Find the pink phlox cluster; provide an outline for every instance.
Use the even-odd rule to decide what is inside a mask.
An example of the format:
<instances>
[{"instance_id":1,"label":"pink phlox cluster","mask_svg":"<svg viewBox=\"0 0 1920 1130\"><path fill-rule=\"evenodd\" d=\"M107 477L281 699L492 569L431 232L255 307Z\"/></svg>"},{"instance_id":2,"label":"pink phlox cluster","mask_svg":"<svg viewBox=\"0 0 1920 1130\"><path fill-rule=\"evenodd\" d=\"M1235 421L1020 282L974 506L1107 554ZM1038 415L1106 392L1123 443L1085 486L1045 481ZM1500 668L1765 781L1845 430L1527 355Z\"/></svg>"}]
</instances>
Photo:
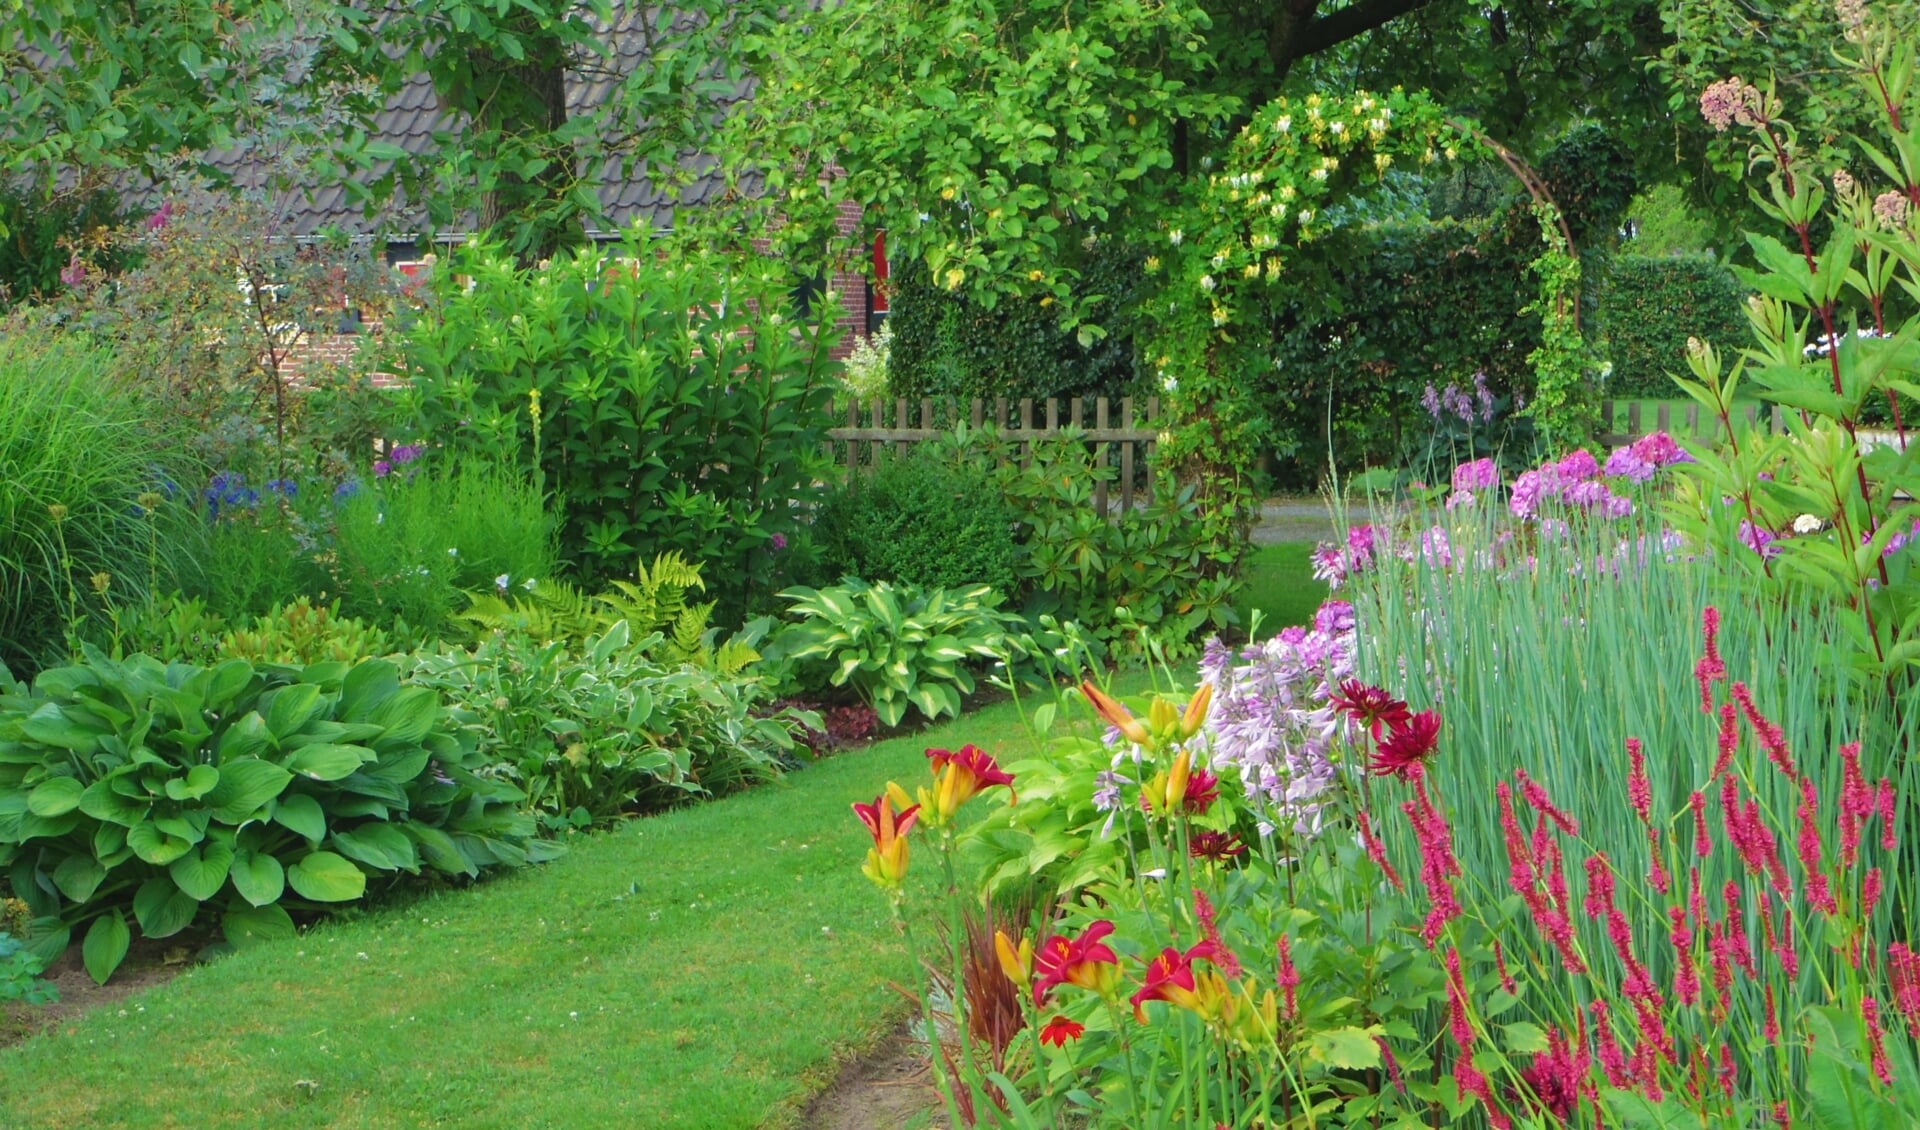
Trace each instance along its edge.
<instances>
[{"instance_id":1,"label":"pink phlox cluster","mask_svg":"<svg viewBox=\"0 0 1920 1130\"><path fill-rule=\"evenodd\" d=\"M1373 566L1378 541L1374 527L1369 523L1351 527L1343 543L1324 542L1318 544L1310 555L1313 577L1337 589L1351 576L1367 571Z\"/></svg>"},{"instance_id":2,"label":"pink phlox cluster","mask_svg":"<svg viewBox=\"0 0 1920 1130\"><path fill-rule=\"evenodd\" d=\"M1451 484L1454 491L1469 490L1494 489L1500 485L1501 477L1498 465L1493 458L1483 458L1456 465L1452 473Z\"/></svg>"}]
</instances>

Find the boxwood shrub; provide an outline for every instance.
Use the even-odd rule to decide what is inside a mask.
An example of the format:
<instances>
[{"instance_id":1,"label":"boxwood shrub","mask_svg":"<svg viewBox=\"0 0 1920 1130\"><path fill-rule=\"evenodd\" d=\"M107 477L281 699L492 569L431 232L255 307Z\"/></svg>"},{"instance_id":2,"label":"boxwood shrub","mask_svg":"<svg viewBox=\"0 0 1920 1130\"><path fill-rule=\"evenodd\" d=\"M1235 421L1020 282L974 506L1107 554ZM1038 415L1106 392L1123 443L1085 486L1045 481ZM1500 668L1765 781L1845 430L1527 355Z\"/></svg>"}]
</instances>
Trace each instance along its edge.
<instances>
[{"instance_id":1,"label":"boxwood shrub","mask_svg":"<svg viewBox=\"0 0 1920 1130\"><path fill-rule=\"evenodd\" d=\"M1616 397L1670 397L1678 394L1668 373L1685 371L1684 352L1687 339L1694 336L1726 351L1745 345L1749 331L1743 311L1744 292L1730 270L1708 254L1662 257L1622 255L1615 258L1601 310L1613 366L1606 393Z\"/></svg>"}]
</instances>

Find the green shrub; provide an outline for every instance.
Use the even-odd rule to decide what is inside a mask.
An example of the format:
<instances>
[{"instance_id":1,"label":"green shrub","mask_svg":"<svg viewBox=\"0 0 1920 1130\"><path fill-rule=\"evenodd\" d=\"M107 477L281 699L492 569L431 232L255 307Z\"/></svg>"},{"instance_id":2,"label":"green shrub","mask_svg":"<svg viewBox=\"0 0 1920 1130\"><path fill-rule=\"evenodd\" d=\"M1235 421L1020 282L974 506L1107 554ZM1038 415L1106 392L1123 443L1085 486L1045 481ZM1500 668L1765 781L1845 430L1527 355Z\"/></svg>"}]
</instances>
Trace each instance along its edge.
<instances>
[{"instance_id":1,"label":"green shrub","mask_svg":"<svg viewBox=\"0 0 1920 1130\"><path fill-rule=\"evenodd\" d=\"M1687 373L1686 346L1691 336L1728 352L1746 344L1749 332L1744 310L1745 293L1731 271L1708 254L1661 257L1626 255L1616 257L1601 309L1613 367L1606 391L1615 397L1672 397L1677 391L1669 373Z\"/></svg>"},{"instance_id":2,"label":"green shrub","mask_svg":"<svg viewBox=\"0 0 1920 1130\"><path fill-rule=\"evenodd\" d=\"M449 723L433 690L401 686L396 666L381 660L286 667L230 659L212 667L162 663L143 655L118 662L90 650L83 663L44 671L31 686L0 686L0 861L15 892L39 917L34 952L56 956L83 924L85 966L102 983L123 960L132 937L128 913L146 938L171 937L217 914L228 943L238 946L293 933L292 915L362 898L370 882L401 873L472 877L485 868L552 857L553 845L536 841L518 789L477 774L478 756Z\"/></svg>"},{"instance_id":3,"label":"green shrub","mask_svg":"<svg viewBox=\"0 0 1920 1130\"><path fill-rule=\"evenodd\" d=\"M702 795L720 795L778 774L780 761L792 748L794 724L820 725L812 716L757 717L753 712L762 694L759 680L684 664L676 666L649 659L647 648L658 636L635 636L623 620L581 642L537 642L522 633L499 631L474 649L421 654L410 660L410 682L440 690L455 706L454 714L488 762L520 784L543 825L555 829L595 826Z\"/></svg>"},{"instance_id":4,"label":"green shrub","mask_svg":"<svg viewBox=\"0 0 1920 1130\"><path fill-rule=\"evenodd\" d=\"M240 506L209 503L221 507L198 534L204 543L198 574L190 580L188 591L203 601L210 613L236 621L267 612L273 606L308 595L317 595L321 580L312 558L316 544L311 524L296 508L275 496L262 505ZM227 481L216 476L216 485Z\"/></svg>"},{"instance_id":5,"label":"green shrub","mask_svg":"<svg viewBox=\"0 0 1920 1130\"><path fill-rule=\"evenodd\" d=\"M362 621L338 615L338 604L316 605L303 596L286 605L277 605L245 626L233 626L198 600L177 595L116 610L109 642L119 655L149 654L163 661L208 666L230 657L261 663L309 664L332 661L351 663L388 653L393 645L387 633Z\"/></svg>"},{"instance_id":6,"label":"green shrub","mask_svg":"<svg viewBox=\"0 0 1920 1130\"><path fill-rule=\"evenodd\" d=\"M937 588L984 584L1002 593L1014 592L1020 548L1014 535L1018 516L1004 498L990 469L970 464L955 464L924 448L907 459L888 462L870 474L853 473L824 503L813 527L825 573Z\"/></svg>"},{"instance_id":7,"label":"green shrub","mask_svg":"<svg viewBox=\"0 0 1920 1130\"><path fill-rule=\"evenodd\" d=\"M673 254L661 242L636 232L613 259L598 250L557 258L539 269L523 269L486 244L466 244L437 275L435 300L400 338L400 365L414 376L408 412L421 434L455 451L480 451L536 472L566 511L561 533L562 555L588 578L625 575L642 555L674 550L712 565L722 608L735 613L772 588L780 542L819 480L835 366L828 354L838 335L832 323L796 319L789 289L759 261L754 272L730 271L724 260Z\"/></svg>"},{"instance_id":8,"label":"green shrub","mask_svg":"<svg viewBox=\"0 0 1920 1130\"><path fill-rule=\"evenodd\" d=\"M191 481L190 466L139 392L116 377L111 353L74 341L47 346L20 336L0 340L0 493L0 663L25 666L56 650L72 618L100 615L93 577L102 576L108 592L128 599L172 578L179 556L179 530L192 524L188 507L172 499L176 482Z\"/></svg>"},{"instance_id":9,"label":"green shrub","mask_svg":"<svg viewBox=\"0 0 1920 1130\"><path fill-rule=\"evenodd\" d=\"M1002 597L984 585L955 591L850 579L827 589L796 587L780 593L799 622L782 627L768 646L770 660L825 663L829 668L828 685L851 686L888 726L898 725L910 705L930 720L960 713L962 695L974 692L975 678L968 665L999 659L1010 667L1034 648L1021 617L998 608Z\"/></svg>"},{"instance_id":10,"label":"green shrub","mask_svg":"<svg viewBox=\"0 0 1920 1130\"><path fill-rule=\"evenodd\" d=\"M323 555L325 590L337 595L343 613L381 624L398 619L426 633L438 633L465 602L464 591L496 588L501 577L511 582L554 576L558 571L556 540L558 519L547 510L542 494L525 474L503 465L472 457L450 457L436 453L392 470L328 503L315 525L322 545L331 551Z\"/></svg>"},{"instance_id":11,"label":"green shrub","mask_svg":"<svg viewBox=\"0 0 1920 1130\"><path fill-rule=\"evenodd\" d=\"M58 999L58 990L50 983L40 979L39 975L45 967L45 961L8 933L0 930L0 1006L21 1000L30 1004L44 1004Z\"/></svg>"}]
</instances>

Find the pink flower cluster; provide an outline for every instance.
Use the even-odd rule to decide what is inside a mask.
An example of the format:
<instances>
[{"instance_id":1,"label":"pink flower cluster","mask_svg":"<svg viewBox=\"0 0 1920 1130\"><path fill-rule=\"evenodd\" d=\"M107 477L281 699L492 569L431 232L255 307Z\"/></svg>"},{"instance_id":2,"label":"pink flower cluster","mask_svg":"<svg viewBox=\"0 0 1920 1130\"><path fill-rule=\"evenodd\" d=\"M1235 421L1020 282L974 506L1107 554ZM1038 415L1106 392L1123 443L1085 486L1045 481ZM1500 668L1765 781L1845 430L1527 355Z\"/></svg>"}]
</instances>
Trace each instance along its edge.
<instances>
[{"instance_id":1,"label":"pink flower cluster","mask_svg":"<svg viewBox=\"0 0 1920 1130\"><path fill-rule=\"evenodd\" d=\"M1313 577L1336 589L1351 576L1366 571L1373 566L1376 549L1376 533L1372 524L1363 524L1350 529L1344 543L1320 543L1311 556Z\"/></svg>"},{"instance_id":2,"label":"pink flower cluster","mask_svg":"<svg viewBox=\"0 0 1920 1130\"><path fill-rule=\"evenodd\" d=\"M1735 76L1712 84L1703 92L1700 101L1701 112L1708 123L1716 132L1724 132L1734 124L1752 125L1762 121L1764 112L1763 96L1759 89Z\"/></svg>"}]
</instances>

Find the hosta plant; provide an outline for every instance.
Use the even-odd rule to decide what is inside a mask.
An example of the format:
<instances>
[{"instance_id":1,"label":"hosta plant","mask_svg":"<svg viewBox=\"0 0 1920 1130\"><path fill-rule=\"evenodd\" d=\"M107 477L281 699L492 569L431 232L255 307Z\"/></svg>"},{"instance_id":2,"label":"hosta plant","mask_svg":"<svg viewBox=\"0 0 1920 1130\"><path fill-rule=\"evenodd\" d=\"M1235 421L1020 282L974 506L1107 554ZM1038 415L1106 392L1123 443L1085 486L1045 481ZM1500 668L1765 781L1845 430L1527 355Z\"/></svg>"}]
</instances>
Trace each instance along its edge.
<instances>
[{"instance_id":1,"label":"hosta plant","mask_svg":"<svg viewBox=\"0 0 1920 1130\"><path fill-rule=\"evenodd\" d=\"M208 668L138 656L118 661L90 650L82 662L42 672L30 687L0 678L0 864L10 887L37 915L34 951L50 958L82 933L85 965L103 983L124 959L134 934L163 939L215 920L235 947L293 932L295 915L362 898L372 884L406 873L463 876L552 856L554 845L536 841L518 789L475 773L476 756L447 719L434 691L402 685L395 665L381 660L291 667L230 659Z\"/></svg>"},{"instance_id":2,"label":"hosta plant","mask_svg":"<svg viewBox=\"0 0 1920 1130\"><path fill-rule=\"evenodd\" d=\"M850 579L827 589L796 587L779 594L791 603L789 614L800 620L780 630L773 650L779 657L797 661L822 660L830 665L829 683L834 686L852 686L888 726L898 725L911 705L929 720L960 713L961 696L973 692L977 681L968 664L998 660L1010 666L1033 648L1020 617L998 608L1000 597L985 585L952 591Z\"/></svg>"},{"instance_id":3,"label":"hosta plant","mask_svg":"<svg viewBox=\"0 0 1920 1130\"><path fill-rule=\"evenodd\" d=\"M763 692L758 678L654 659L650 651L662 641L658 633L635 637L624 620L576 645L563 641L541 643L515 632L498 632L471 652L461 649L410 657L410 682L440 690L454 706L454 715L494 774L517 781L544 827L573 830L603 824L705 794L722 794L777 774L800 724L819 726L817 715L789 710L765 717L755 710Z\"/></svg>"}]
</instances>

